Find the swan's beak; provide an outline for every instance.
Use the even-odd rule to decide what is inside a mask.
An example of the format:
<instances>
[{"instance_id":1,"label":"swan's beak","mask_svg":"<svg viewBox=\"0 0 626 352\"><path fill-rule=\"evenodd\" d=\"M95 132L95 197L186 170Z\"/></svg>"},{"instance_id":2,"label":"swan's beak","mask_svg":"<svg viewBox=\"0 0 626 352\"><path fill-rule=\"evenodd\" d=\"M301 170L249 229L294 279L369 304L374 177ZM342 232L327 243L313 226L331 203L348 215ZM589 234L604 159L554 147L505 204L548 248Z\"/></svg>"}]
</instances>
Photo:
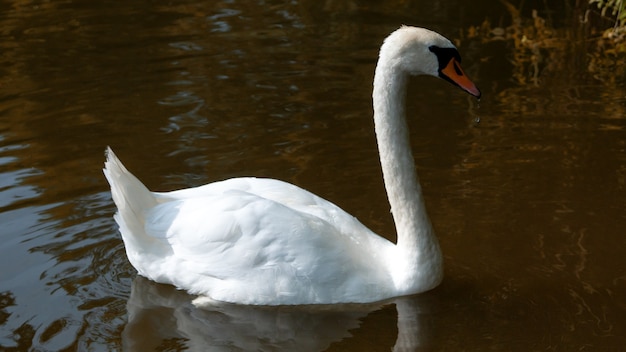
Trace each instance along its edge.
<instances>
[{"instance_id":1,"label":"swan's beak","mask_svg":"<svg viewBox=\"0 0 626 352\"><path fill-rule=\"evenodd\" d=\"M481 92L476 86L465 74L461 67L459 62L453 57L449 62L444 69L442 69L440 74L445 78L458 86L470 94L478 98L482 97L481 96Z\"/></svg>"}]
</instances>

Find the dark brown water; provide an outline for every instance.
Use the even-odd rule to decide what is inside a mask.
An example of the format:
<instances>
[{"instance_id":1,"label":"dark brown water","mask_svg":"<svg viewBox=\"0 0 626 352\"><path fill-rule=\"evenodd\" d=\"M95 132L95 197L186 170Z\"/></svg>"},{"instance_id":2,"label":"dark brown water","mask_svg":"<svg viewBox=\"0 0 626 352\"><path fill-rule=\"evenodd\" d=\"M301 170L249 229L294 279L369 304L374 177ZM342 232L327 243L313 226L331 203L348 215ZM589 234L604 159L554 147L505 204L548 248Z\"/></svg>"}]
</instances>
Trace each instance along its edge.
<instances>
[{"instance_id":1,"label":"dark brown water","mask_svg":"<svg viewBox=\"0 0 626 352\"><path fill-rule=\"evenodd\" d=\"M411 84L409 109L414 149L429 211L446 257L446 278L440 287L424 295L394 300L384 305L325 308L256 308L227 306L204 310L193 308L188 295L138 277L128 262L112 216L115 209L102 170L104 146L111 145L126 165L153 190L169 190L242 175L268 176L293 182L342 206L375 231L394 240L393 226L383 188L371 120L371 80L380 41L402 23L431 27L453 38L487 18L506 21L508 14L498 1L401 1L380 3L361 1L223 2L126 2L78 1L0 2L0 351L229 350L315 351L462 350L571 351L619 350L626 346L626 90L609 66L602 82L586 72L586 45L573 46L564 64L551 69L544 61L540 84L520 84L513 77L534 75L532 70L511 64L513 45L502 41L461 40L464 68L484 92L480 107L457 89L434 79L418 78Z\"/></svg>"}]
</instances>

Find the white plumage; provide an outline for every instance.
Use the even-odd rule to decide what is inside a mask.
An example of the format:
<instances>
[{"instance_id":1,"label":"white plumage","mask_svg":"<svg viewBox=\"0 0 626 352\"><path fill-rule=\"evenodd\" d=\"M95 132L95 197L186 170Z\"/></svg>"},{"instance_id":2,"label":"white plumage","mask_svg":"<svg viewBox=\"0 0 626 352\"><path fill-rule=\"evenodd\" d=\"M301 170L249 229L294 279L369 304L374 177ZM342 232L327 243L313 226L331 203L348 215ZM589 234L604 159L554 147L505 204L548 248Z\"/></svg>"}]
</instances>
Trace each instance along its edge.
<instances>
[{"instance_id":1,"label":"white plumage","mask_svg":"<svg viewBox=\"0 0 626 352\"><path fill-rule=\"evenodd\" d=\"M109 147L104 171L118 209L115 216L131 263L141 275L158 282L172 284L191 293L226 302L261 305L369 302L426 291L438 285L444 275L440 249L426 213L410 150L404 114L404 100L407 77L412 74L426 74L443 77L477 97L481 94L458 67L458 54L450 42L435 32L415 27L402 27L388 37L382 47L374 81L374 117L384 179L397 230L398 242L395 244L375 234L353 217L335 205L301 188L278 180L254 178L236 178L187 189L164 193L152 193L127 170ZM451 71L445 71L451 65L455 65Z\"/></svg>"}]
</instances>

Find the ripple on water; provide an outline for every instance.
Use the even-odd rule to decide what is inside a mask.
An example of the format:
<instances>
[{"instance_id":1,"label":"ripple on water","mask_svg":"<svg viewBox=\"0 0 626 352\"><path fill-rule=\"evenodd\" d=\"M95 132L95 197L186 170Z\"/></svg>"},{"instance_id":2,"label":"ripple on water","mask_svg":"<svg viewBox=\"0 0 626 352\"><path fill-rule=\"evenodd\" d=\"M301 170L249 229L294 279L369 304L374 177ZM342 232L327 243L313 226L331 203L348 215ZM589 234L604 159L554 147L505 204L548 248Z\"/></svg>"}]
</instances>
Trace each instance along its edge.
<instances>
[{"instance_id":1,"label":"ripple on water","mask_svg":"<svg viewBox=\"0 0 626 352\"><path fill-rule=\"evenodd\" d=\"M84 196L68 201L49 205L31 206L0 213L0 220L4 225L10 217L14 220L10 229L15 240L0 246L0 253L6 261L15 264L2 271L0 283L1 304L0 312L12 318L0 326L0 346L21 348L33 343L31 348L45 350L59 350L73 346L110 346L113 338L124 323L126 300L130 293L130 283L136 272L127 261L123 245L112 217L113 210L109 191Z\"/></svg>"}]
</instances>

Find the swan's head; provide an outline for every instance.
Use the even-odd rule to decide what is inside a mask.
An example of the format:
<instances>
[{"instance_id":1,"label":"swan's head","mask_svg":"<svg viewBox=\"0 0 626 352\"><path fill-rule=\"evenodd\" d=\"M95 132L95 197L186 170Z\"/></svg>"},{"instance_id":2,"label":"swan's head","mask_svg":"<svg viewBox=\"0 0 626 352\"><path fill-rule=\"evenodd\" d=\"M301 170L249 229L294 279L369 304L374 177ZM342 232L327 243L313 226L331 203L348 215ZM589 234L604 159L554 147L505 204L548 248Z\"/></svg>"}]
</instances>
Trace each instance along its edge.
<instances>
[{"instance_id":1,"label":"swan's head","mask_svg":"<svg viewBox=\"0 0 626 352\"><path fill-rule=\"evenodd\" d=\"M423 28L403 26L388 36L381 47L379 64L384 63L392 66L397 70L412 75L429 75L442 78L459 87L473 96L480 98L481 94L478 88L465 74L460 65L461 59L457 49L448 39L433 31Z\"/></svg>"}]
</instances>

